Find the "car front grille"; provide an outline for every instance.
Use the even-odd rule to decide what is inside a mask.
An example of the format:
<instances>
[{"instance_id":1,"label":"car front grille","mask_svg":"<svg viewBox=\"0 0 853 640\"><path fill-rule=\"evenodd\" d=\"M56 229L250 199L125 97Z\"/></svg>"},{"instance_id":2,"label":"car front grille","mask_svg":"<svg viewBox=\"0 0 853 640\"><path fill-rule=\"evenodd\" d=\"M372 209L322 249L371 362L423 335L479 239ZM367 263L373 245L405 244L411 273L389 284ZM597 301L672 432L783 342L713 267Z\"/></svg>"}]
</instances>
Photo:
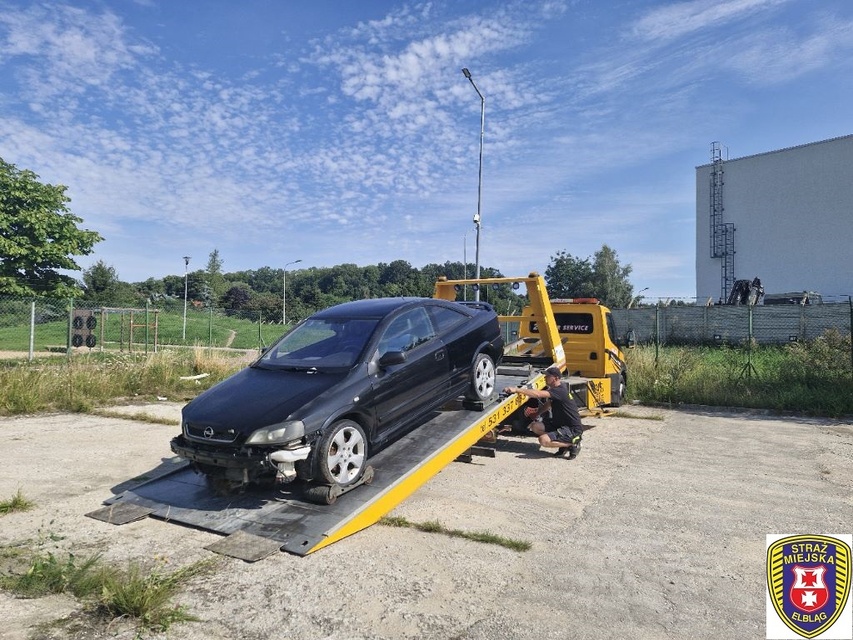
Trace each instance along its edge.
<instances>
[{"instance_id":1,"label":"car front grille","mask_svg":"<svg viewBox=\"0 0 853 640\"><path fill-rule=\"evenodd\" d=\"M240 432L233 428L192 423L185 423L184 428L186 436L193 440L207 442L234 443Z\"/></svg>"}]
</instances>

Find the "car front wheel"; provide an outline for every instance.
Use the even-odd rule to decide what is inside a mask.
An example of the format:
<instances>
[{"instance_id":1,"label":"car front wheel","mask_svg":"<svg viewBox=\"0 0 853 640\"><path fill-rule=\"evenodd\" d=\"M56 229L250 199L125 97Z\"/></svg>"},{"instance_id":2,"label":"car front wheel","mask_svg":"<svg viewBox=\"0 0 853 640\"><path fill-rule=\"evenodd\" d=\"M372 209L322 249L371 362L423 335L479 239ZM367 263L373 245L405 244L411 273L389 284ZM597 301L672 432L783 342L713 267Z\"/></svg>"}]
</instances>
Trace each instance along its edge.
<instances>
[{"instance_id":1,"label":"car front wheel","mask_svg":"<svg viewBox=\"0 0 853 640\"><path fill-rule=\"evenodd\" d=\"M484 353L479 353L476 358L471 373L471 383L465 398L470 400L481 401L487 401L491 399L495 391L496 379L496 371L494 362L490 356Z\"/></svg>"},{"instance_id":2,"label":"car front wheel","mask_svg":"<svg viewBox=\"0 0 853 640\"><path fill-rule=\"evenodd\" d=\"M350 420L340 420L330 426L319 440L314 450L316 472L314 479L318 482L331 485L347 486L359 480L364 472L367 458L367 443L364 431L358 423Z\"/></svg>"}]
</instances>

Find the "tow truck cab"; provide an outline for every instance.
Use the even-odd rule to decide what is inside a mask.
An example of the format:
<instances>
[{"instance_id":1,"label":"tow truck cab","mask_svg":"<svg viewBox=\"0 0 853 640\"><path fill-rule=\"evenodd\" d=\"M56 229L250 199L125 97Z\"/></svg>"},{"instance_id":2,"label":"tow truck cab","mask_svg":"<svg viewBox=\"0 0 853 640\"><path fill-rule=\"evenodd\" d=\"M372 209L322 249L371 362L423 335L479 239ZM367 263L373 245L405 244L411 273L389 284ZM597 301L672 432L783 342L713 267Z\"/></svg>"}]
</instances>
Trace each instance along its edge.
<instances>
[{"instance_id":1,"label":"tow truck cab","mask_svg":"<svg viewBox=\"0 0 853 640\"><path fill-rule=\"evenodd\" d=\"M586 397L581 397L588 407L605 405L618 406L624 401L627 381L627 372L623 354L619 346L618 336L611 311L595 298L571 298L567 299L552 299L550 303L557 329L565 352L567 373L571 376L587 378ZM519 327L519 339L528 342L539 337L539 321L530 305L522 310Z\"/></svg>"}]
</instances>

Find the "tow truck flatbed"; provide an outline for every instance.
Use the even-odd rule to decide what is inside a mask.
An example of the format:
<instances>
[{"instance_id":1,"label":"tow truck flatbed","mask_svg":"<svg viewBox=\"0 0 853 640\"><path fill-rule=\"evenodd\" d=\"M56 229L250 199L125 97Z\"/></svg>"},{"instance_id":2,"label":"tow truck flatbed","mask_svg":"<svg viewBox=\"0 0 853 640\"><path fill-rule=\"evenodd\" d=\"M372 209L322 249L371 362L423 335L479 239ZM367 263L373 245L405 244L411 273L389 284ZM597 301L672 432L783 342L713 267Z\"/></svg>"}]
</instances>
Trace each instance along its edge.
<instances>
[{"instance_id":1,"label":"tow truck flatbed","mask_svg":"<svg viewBox=\"0 0 853 640\"><path fill-rule=\"evenodd\" d=\"M249 560L256 558L253 551L239 548L249 536L269 541L268 553L279 549L299 555L306 555L374 524L448 464L466 453L524 403L525 398L517 396L499 397L482 411L463 409L458 401L438 410L425 422L371 458L370 463L375 471L373 480L339 497L332 505L317 505L303 497L304 484L298 481L275 487L250 489L241 494L217 497L209 488L204 478L185 463L105 501L106 507L86 515L118 525L147 516L228 535L241 534L242 542L219 552ZM498 375L496 388L542 383L542 376L535 372L533 379L526 375ZM129 519L123 516L129 512L135 514Z\"/></svg>"}]
</instances>

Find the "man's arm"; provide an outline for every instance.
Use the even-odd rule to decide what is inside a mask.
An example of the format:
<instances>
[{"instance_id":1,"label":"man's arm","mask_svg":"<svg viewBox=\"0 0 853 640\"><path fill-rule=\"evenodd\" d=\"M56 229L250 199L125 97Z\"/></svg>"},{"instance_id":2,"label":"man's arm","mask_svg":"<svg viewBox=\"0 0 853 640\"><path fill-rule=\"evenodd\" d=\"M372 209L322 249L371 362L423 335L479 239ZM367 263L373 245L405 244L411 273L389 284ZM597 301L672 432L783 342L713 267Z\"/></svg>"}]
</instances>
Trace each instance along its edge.
<instances>
[{"instance_id":1,"label":"man's arm","mask_svg":"<svg viewBox=\"0 0 853 640\"><path fill-rule=\"evenodd\" d=\"M503 391L507 394L513 394L518 393L527 397L542 399L550 399L551 397L550 393L546 390L528 388L512 387L506 387Z\"/></svg>"}]
</instances>

